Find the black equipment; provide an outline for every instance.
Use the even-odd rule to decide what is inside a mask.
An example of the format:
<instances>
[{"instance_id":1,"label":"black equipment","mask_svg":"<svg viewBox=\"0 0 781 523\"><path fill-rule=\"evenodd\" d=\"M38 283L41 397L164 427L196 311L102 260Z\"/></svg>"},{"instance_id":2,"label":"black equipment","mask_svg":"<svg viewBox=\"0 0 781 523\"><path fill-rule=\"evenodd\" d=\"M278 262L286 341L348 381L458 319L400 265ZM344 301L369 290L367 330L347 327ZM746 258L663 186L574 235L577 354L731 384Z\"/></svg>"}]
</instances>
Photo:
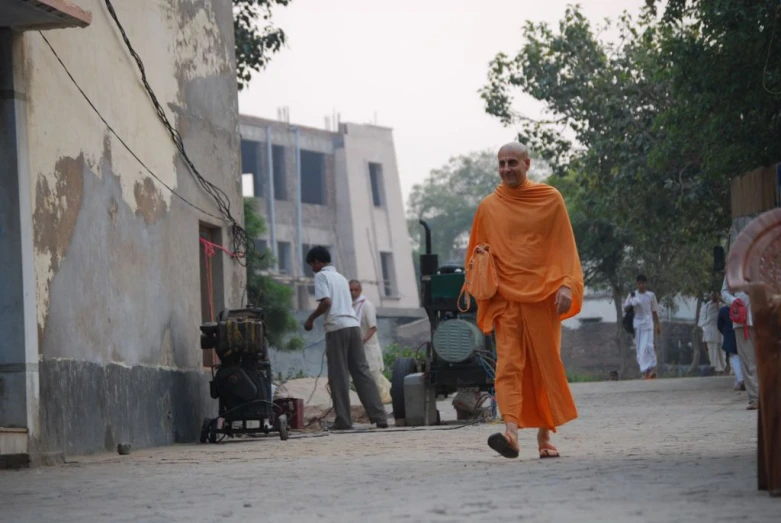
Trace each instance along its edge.
<instances>
[{"instance_id":1,"label":"black equipment","mask_svg":"<svg viewBox=\"0 0 781 523\"><path fill-rule=\"evenodd\" d=\"M220 362L212 367L212 379L210 383L210 396L219 401L219 418L206 418L203 423L199 441L216 443L218 433L232 438L235 434L254 434L278 431L282 440L288 440L288 419L273 402L272 391L272 375L265 335L265 328L263 310L249 306L245 309L223 310L220 314L217 322L204 323L201 327L201 348L205 350L214 349ZM248 422L253 422L258 426L249 426Z\"/></svg>"}]
</instances>

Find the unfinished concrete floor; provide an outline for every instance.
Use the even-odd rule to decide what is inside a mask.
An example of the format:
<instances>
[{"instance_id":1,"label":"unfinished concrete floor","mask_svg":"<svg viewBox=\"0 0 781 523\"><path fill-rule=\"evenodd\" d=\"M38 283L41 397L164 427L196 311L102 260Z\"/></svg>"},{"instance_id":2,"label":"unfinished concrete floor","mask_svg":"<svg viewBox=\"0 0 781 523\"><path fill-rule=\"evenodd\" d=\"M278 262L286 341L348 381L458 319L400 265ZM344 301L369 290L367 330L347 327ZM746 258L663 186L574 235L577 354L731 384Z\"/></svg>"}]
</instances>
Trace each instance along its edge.
<instances>
[{"instance_id":1,"label":"unfinished concrete floor","mask_svg":"<svg viewBox=\"0 0 781 523\"><path fill-rule=\"evenodd\" d=\"M378 431L282 441L275 437L215 445L193 445L137 450L130 456L106 455L72 459L64 466L18 471L0 471L0 521L57 521L167 522L176 521L446 521L615 522L781 522L781 501L755 490L756 412L745 411L745 393L732 392L730 377L689 379L578 384L572 385L581 418L561 428L554 441L565 456L557 460L538 460L533 431L523 433L521 459L509 460L494 455L486 446L486 438L500 426L484 425L454 430ZM443 419L454 419L453 411L442 403Z\"/></svg>"}]
</instances>

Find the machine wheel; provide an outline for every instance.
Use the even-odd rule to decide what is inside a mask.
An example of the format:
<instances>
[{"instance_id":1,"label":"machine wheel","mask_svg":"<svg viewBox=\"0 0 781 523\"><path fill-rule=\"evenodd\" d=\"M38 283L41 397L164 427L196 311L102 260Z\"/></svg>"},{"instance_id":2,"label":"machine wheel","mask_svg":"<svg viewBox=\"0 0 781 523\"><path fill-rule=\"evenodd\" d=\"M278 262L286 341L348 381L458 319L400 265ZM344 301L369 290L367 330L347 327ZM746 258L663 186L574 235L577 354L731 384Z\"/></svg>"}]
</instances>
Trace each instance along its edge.
<instances>
[{"instance_id":1,"label":"machine wheel","mask_svg":"<svg viewBox=\"0 0 781 523\"><path fill-rule=\"evenodd\" d=\"M211 418L205 418L202 424L199 441L203 444L207 442L209 435L211 423Z\"/></svg>"},{"instance_id":2,"label":"machine wheel","mask_svg":"<svg viewBox=\"0 0 781 523\"><path fill-rule=\"evenodd\" d=\"M209 442L213 444L217 443L217 425L218 419L214 418L216 419L211 420L209 428Z\"/></svg>"},{"instance_id":3,"label":"machine wheel","mask_svg":"<svg viewBox=\"0 0 781 523\"><path fill-rule=\"evenodd\" d=\"M404 384L404 380L406 376L417 372L417 361L413 358L399 358L394 363L391 382L391 395L394 419L405 419Z\"/></svg>"},{"instance_id":4,"label":"machine wheel","mask_svg":"<svg viewBox=\"0 0 781 523\"><path fill-rule=\"evenodd\" d=\"M289 437L288 425L287 416L283 414L279 416L277 421L279 430L280 438L283 441L287 440Z\"/></svg>"}]
</instances>

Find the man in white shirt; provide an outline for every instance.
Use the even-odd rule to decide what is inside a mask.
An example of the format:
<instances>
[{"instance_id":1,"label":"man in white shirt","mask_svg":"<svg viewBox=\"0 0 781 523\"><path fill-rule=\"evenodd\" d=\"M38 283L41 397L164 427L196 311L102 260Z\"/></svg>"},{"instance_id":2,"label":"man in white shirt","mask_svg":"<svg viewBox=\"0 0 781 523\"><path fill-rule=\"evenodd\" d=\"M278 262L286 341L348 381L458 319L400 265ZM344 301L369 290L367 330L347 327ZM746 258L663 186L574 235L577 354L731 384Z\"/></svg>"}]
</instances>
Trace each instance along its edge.
<instances>
[{"instance_id":1,"label":"man in white shirt","mask_svg":"<svg viewBox=\"0 0 781 523\"><path fill-rule=\"evenodd\" d=\"M315 298L318 302L318 308L309 316L304 325L305 330L311 331L316 318L324 314L324 327L326 334L326 352L328 367L328 377L336 418L330 430L348 430L352 428L350 401L350 375L355 386L356 392L370 419L379 428L387 428L387 414L380 399L378 391L370 373L362 341L360 325L353 309L348 282L331 264L331 255L325 247L315 246L307 253L306 262L314 271Z\"/></svg>"},{"instance_id":2,"label":"man in white shirt","mask_svg":"<svg viewBox=\"0 0 781 523\"><path fill-rule=\"evenodd\" d=\"M391 403L390 389L392 385L383 374L384 367L383 355L377 331L376 309L372 302L362 295L362 284L357 280L351 280L349 284L355 313L360 322L363 344L367 360L372 377L376 384L383 404Z\"/></svg>"},{"instance_id":3,"label":"man in white shirt","mask_svg":"<svg viewBox=\"0 0 781 523\"><path fill-rule=\"evenodd\" d=\"M722 337L717 326L719 310L721 305L721 300L720 293L712 291L710 300L703 305L700 317L699 326L702 330L702 340L708 354L710 363L717 375L723 374L726 369L726 360L724 351L722 349Z\"/></svg>"},{"instance_id":4,"label":"man in white shirt","mask_svg":"<svg viewBox=\"0 0 781 523\"><path fill-rule=\"evenodd\" d=\"M747 410L756 410L758 406L758 380L755 351L755 336L749 296L745 292L731 293L728 288L725 277L723 284L721 294L727 306L732 308L737 300L741 300L746 309L746 324L733 322L734 332L736 340L739 358L743 375L743 381L750 400Z\"/></svg>"},{"instance_id":5,"label":"man in white shirt","mask_svg":"<svg viewBox=\"0 0 781 523\"><path fill-rule=\"evenodd\" d=\"M632 291L625 301L624 306L625 311L632 307L634 311L633 325L635 330L635 340L637 355L637 360L644 379L654 379L658 376L656 372L657 360L654 347L654 335L662 334L658 314L658 303L655 294L647 289L647 279L643 274L636 277L637 291Z\"/></svg>"}]
</instances>

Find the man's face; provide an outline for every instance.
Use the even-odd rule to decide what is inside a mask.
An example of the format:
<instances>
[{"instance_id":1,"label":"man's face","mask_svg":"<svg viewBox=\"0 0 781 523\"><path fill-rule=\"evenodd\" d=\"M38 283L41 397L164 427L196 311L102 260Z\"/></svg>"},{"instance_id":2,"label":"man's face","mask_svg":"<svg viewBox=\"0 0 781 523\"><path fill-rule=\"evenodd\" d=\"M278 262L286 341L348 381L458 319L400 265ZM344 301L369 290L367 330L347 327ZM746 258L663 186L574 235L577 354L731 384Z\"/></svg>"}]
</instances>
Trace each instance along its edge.
<instances>
[{"instance_id":1,"label":"man's face","mask_svg":"<svg viewBox=\"0 0 781 523\"><path fill-rule=\"evenodd\" d=\"M314 273L319 273L326 264L323 263L319 261L314 261L310 263L309 264Z\"/></svg>"},{"instance_id":2,"label":"man's face","mask_svg":"<svg viewBox=\"0 0 781 523\"><path fill-rule=\"evenodd\" d=\"M711 298L712 302L716 303L719 301L720 297L720 293L715 291L713 291L711 295Z\"/></svg>"},{"instance_id":3,"label":"man's face","mask_svg":"<svg viewBox=\"0 0 781 523\"><path fill-rule=\"evenodd\" d=\"M642 293L646 292L647 288L647 282L643 281L638 281L637 283L638 291Z\"/></svg>"},{"instance_id":4,"label":"man's face","mask_svg":"<svg viewBox=\"0 0 781 523\"><path fill-rule=\"evenodd\" d=\"M362 290L360 285L355 283L351 283L350 286L350 293L352 297L353 301L359 298L361 294Z\"/></svg>"},{"instance_id":5,"label":"man's face","mask_svg":"<svg viewBox=\"0 0 781 523\"><path fill-rule=\"evenodd\" d=\"M499 173L502 180L507 187L512 188L518 187L524 183L527 177L527 172L530 166L530 160L528 155L520 153L516 151L501 149L498 155L498 161Z\"/></svg>"}]
</instances>

